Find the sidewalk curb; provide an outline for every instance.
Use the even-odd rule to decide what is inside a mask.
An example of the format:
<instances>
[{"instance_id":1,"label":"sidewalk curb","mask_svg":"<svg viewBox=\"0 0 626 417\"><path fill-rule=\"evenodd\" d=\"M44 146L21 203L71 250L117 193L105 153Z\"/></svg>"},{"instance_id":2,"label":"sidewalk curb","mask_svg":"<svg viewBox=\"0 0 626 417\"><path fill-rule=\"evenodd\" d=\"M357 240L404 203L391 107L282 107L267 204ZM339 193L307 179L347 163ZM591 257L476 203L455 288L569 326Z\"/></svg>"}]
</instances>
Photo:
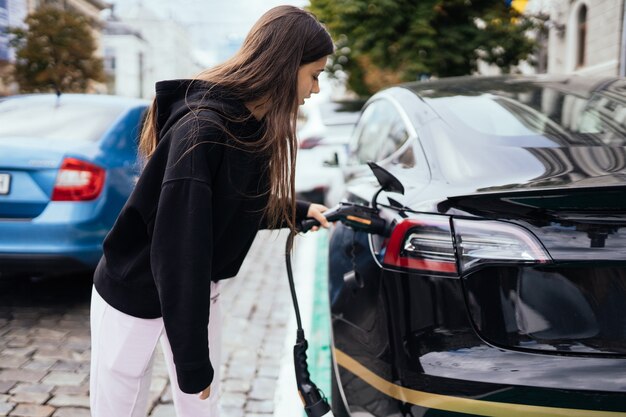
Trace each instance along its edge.
<instances>
[{"instance_id":1,"label":"sidewalk curb","mask_svg":"<svg viewBox=\"0 0 626 417\"><path fill-rule=\"evenodd\" d=\"M314 286L319 233L310 233L303 236L297 236L295 240L295 257L292 261L295 285L305 336L309 336L312 325L312 315L314 296ZM281 361L279 377L277 383L274 402L275 406L274 417L292 417L303 414L303 406L297 391L295 377L293 361L293 347L295 343L297 325L294 313L292 309L284 344L284 355Z\"/></svg>"}]
</instances>

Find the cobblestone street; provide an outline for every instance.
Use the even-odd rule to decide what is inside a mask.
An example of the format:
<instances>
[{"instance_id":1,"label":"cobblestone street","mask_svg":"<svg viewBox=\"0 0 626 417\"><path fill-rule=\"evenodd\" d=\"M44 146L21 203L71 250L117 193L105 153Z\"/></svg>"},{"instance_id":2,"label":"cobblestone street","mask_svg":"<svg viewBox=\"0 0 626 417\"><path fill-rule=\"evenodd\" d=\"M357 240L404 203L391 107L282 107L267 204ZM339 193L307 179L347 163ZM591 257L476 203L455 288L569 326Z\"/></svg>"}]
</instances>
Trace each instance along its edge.
<instances>
[{"instance_id":1,"label":"cobblestone street","mask_svg":"<svg viewBox=\"0 0 626 417\"><path fill-rule=\"evenodd\" d=\"M78 417L89 416L88 388L90 351L89 322L89 299L92 285L85 279L78 280L69 278L37 280L0 280L0 416L23 417ZM273 415L275 391L284 349L287 323L293 314L284 264L284 244L286 233L261 232L236 278L222 282L221 289L223 320L223 361L221 370L222 392L222 417L253 417ZM165 364L159 351L155 364L149 405L150 417L175 417Z\"/></svg>"}]
</instances>

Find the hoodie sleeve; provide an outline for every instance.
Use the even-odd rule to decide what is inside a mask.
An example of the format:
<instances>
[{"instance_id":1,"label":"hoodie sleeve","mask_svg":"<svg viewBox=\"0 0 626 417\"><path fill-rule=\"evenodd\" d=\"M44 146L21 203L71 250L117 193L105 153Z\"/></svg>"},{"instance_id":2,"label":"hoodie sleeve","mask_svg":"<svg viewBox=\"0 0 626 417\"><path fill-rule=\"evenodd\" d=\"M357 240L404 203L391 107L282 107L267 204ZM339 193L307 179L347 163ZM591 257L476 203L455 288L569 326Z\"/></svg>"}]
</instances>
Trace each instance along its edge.
<instances>
[{"instance_id":1,"label":"hoodie sleeve","mask_svg":"<svg viewBox=\"0 0 626 417\"><path fill-rule=\"evenodd\" d=\"M209 357L208 326L210 306L210 287L213 250L212 175L219 167L223 153L222 146L218 145L219 132L214 129L190 129L183 123L179 128L173 127L167 170L163 181L155 218L150 254L152 271L158 291L165 328L172 350L180 389L186 393L198 393L211 384L215 373ZM203 146L198 146L189 151L189 137L190 131L199 138L209 138L212 142L210 152Z\"/></svg>"},{"instance_id":2,"label":"hoodie sleeve","mask_svg":"<svg viewBox=\"0 0 626 417\"><path fill-rule=\"evenodd\" d=\"M311 203L306 201L296 200L296 224L298 224L307 218L308 211ZM260 229L271 229L265 216L261 219ZM287 226L286 222L281 222L279 225L271 227L273 229L277 229L286 228Z\"/></svg>"},{"instance_id":3,"label":"hoodie sleeve","mask_svg":"<svg viewBox=\"0 0 626 417\"><path fill-rule=\"evenodd\" d=\"M298 200L296 202L296 223L298 223L306 219L307 217L308 211L311 204L310 202Z\"/></svg>"}]
</instances>

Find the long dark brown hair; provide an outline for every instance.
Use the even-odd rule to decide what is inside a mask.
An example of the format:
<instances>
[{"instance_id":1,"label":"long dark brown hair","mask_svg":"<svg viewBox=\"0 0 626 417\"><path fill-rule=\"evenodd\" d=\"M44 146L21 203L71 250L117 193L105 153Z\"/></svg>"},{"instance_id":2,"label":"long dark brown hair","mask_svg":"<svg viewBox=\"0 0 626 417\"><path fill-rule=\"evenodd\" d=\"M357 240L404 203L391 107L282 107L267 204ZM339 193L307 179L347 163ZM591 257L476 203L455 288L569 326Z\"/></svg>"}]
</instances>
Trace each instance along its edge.
<instances>
[{"instance_id":1,"label":"long dark brown hair","mask_svg":"<svg viewBox=\"0 0 626 417\"><path fill-rule=\"evenodd\" d=\"M236 99L245 103L264 99L271 105L264 118L265 128L263 136L256 144L257 150L267 152L269 156L270 195L265 210L266 219L270 225L286 224L293 230L295 226L295 199L294 180L297 143L295 134L298 104L297 87L297 73L301 65L317 61L333 52L332 39L322 24L309 12L293 6L278 6L265 13L252 27L239 51L229 60L198 75L197 79L224 87ZM147 159L153 153L158 141L158 133L156 125L156 105L153 101L143 127L139 147L140 153Z\"/></svg>"}]
</instances>

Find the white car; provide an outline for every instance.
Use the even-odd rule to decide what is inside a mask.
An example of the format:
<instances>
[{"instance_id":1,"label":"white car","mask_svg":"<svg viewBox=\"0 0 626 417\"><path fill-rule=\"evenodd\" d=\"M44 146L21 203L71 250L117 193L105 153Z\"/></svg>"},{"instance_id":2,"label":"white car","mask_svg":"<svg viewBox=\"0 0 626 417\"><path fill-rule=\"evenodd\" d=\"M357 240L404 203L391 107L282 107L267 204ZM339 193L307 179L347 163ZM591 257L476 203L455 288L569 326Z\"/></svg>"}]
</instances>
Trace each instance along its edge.
<instances>
[{"instance_id":1,"label":"white car","mask_svg":"<svg viewBox=\"0 0 626 417\"><path fill-rule=\"evenodd\" d=\"M339 193L333 193L332 189L342 189L337 187L338 183L343 183L343 175L339 167L347 158L348 147L353 128L358 119L360 110L364 102L357 100L327 101L308 102L300 108L297 134L299 143L299 148L297 157L295 186L298 197L306 200L331 206L339 202L340 197Z\"/></svg>"}]
</instances>

